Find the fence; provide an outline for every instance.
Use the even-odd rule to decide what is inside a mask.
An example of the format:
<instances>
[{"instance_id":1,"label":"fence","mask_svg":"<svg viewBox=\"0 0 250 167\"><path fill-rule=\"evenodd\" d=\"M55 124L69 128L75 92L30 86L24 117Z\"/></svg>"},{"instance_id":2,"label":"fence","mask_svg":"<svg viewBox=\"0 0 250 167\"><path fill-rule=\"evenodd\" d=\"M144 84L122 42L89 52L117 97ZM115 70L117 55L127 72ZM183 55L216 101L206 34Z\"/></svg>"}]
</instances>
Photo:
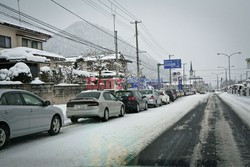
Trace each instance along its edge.
<instances>
[{"instance_id":1,"label":"fence","mask_svg":"<svg viewBox=\"0 0 250 167\"><path fill-rule=\"evenodd\" d=\"M29 91L39 96L45 100L49 100L53 104L64 104L70 99L74 97L81 92L81 91L86 90L86 85L75 85L77 84L71 85L64 85L44 84L12 84L10 85L0 85L0 89L20 89Z\"/></svg>"}]
</instances>

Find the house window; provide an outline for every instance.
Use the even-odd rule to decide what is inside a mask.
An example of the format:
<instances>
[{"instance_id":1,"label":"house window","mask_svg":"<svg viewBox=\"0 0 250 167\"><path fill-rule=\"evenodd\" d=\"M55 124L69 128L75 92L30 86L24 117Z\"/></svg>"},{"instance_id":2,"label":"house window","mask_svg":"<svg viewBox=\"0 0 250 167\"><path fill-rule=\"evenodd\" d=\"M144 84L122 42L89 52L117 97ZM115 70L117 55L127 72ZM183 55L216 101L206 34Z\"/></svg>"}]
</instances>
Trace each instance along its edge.
<instances>
[{"instance_id":1,"label":"house window","mask_svg":"<svg viewBox=\"0 0 250 167\"><path fill-rule=\"evenodd\" d=\"M28 39L26 39L22 38L22 46L24 47L28 47Z\"/></svg>"},{"instance_id":2,"label":"house window","mask_svg":"<svg viewBox=\"0 0 250 167\"><path fill-rule=\"evenodd\" d=\"M1 36L0 34L0 47L5 48L11 48L11 38L6 36Z\"/></svg>"},{"instance_id":3,"label":"house window","mask_svg":"<svg viewBox=\"0 0 250 167\"><path fill-rule=\"evenodd\" d=\"M32 41L32 48L33 48L37 49L38 47L37 41Z\"/></svg>"},{"instance_id":4,"label":"house window","mask_svg":"<svg viewBox=\"0 0 250 167\"><path fill-rule=\"evenodd\" d=\"M33 41L32 42L32 48L38 49L42 50L42 43L41 42Z\"/></svg>"}]
</instances>

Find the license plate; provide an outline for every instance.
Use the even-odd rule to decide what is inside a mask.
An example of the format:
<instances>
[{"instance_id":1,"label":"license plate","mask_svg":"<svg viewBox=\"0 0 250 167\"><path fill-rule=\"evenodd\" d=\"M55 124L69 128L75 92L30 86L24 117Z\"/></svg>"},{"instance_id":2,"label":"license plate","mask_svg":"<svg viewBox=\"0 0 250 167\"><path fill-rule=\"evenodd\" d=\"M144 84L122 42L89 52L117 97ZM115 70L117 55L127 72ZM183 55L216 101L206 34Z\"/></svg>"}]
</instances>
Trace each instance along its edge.
<instances>
[{"instance_id":1,"label":"license plate","mask_svg":"<svg viewBox=\"0 0 250 167\"><path fill-rule=\"evenodd\" d=\"M74 105L74 109L87 109L87 105Z\"/></svg>"}]
</instances>

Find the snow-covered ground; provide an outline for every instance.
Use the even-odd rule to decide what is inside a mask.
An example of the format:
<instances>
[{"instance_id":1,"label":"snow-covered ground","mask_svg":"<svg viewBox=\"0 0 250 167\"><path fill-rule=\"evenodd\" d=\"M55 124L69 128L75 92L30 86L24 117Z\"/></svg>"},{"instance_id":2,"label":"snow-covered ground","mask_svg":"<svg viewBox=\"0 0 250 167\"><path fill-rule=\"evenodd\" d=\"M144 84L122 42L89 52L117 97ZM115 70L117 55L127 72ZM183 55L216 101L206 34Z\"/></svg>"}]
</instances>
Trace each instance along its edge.
<instances>
[{"instance_id":1,"label":"snow-covered ground","mask_svg":"<svg viewBox=\"0 0 250 167\"><path fill-rule=\"evenodd\" d=\"M250 97L243 96L239 96L226 93L222 93L218 96L220 97L233 109L234 109L243 121L250 127Z\"/></svg>"},{"instance_id":2,"label":"snow-covered ground","mask_svg":"<svg viewBox=\"0 0 250 167\"><path fill-rule=\"evenodd\" d=\"M131 114L127 114L122 118L114 118L105 123L90 119L83 119L80 123L73 125L64 127L59 135L50 137L48 136L28 140L28 142L14 144L0 152L0 166L43 166L96 166L119 166L125 163L125 158L129 159L138 153L165 130L175 123L199 103L202 101L207 100L208 94L206 95L197 95L189 96L179 99L173 103L158 108L154 108L139 113ZM65 105L58 105L65 113ZM70 121L66 118L66 124Z\"/></svg>"}]
</instances>

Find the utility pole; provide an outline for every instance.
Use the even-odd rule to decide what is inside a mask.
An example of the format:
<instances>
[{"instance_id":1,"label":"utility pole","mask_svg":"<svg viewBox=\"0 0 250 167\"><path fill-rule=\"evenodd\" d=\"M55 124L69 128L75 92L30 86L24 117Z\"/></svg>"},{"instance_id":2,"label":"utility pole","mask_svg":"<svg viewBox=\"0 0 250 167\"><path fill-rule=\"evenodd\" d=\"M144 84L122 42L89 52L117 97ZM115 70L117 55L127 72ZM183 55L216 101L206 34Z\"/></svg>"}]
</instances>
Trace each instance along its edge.
<instances>
[{"instance_id":1,"label":"utility pole","mask_svg":"<svg viewBox=\"0 0 250 167\"><path fill-rule=\"evenodd\" d=\"M142 22L140 21L134 21L136 22L131 22L131 24L135 24L135 28L136 34L135 33L136 37L136 48L137 62L137 90L139 90L140 82L140 70L139 66L140 64L139 57L139 53L138 38L138 31L137 24Z\"/></svg>"},{"instance_id":2,"label":"utility pole","mask_svg":"<svg viewBox=\"0 0 250 167\"><path fill-rule=\"evenodd\" d=\"M111 5L111 8L112 12L111 10L113 17L114 32L114 38L115 50L116 62L115 66L116 74L116 79L118 76L118 66L117 68L118 62L118 39L115 23L116 23L115 20L116 19L115 10L113 12L112 8L113 9Z\"/></svg>"},{"instance_id":3,"label":"utility pole","mask_svg":"<svg viewBox=\"0 0 250 167\"><path fill-rule=\"evenodd\" d=\"M17 0L18 9L19 15L19 22L21 26L21 22L20 9L20 4L19 0Z\"/></svg>"},{"instance_id":4,"label":"utility pole","mask_svg":"<svg viewBox=\"0 0 250 167\"><path fill-rule=\"evenodd\" d=\"M165 64L162 64L158 63L157 66L158 78L159 90L161 88L160 79L160 66Z\"/></svg>"},{"instance_id":5,"label":"utility pole","mask_svg":"<svg viewBox=\"0 0 250 167\"><path fill-rule=\"evenodd\" d=\"M172 81L171 70L171 66L169 69L169 78L170 82L169 80L170 86L171 89ZM169 55L169 60L172 58L170 57L175 55Z\"/></svg>"},{"instance_id":6,"label":"utility pole","mask_svg":"<svg viewBox=\"0 0 250 167\"><path fill-rule=\"evenodd\" d=\"M181 64L183 65L183 76L182 80L183 86L184 88L185 82L185 67L186 63Z\"/></svg>"}]
</instances>

